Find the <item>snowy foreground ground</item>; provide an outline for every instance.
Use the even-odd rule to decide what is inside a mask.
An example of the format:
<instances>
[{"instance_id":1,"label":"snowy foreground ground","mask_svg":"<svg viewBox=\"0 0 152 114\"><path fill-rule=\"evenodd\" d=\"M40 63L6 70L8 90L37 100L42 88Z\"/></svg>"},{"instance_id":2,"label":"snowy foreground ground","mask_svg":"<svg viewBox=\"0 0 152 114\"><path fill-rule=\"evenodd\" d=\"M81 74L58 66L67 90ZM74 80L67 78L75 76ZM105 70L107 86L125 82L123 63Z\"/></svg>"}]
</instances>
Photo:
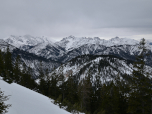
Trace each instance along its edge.
<instances>
[{"instance_id":1,"label":"snowy foreground ground","mask_svg":"<svg viewBox=\"0 0 152 114\"><path fill-rule=\"evenodd\" d=\"M7 95L12 95L8 98L11 98L7 101L5 102L8 104L12 104L12 105L9 109L7 114L70 114L70 113L64 110L59 108L58 106L53 104L49 98L33 91L24 87L14 83L10 84L7 83L1 80L0 81L0 87L3 92L4 90L4 94Z\"/></svg>"}]
</instances>

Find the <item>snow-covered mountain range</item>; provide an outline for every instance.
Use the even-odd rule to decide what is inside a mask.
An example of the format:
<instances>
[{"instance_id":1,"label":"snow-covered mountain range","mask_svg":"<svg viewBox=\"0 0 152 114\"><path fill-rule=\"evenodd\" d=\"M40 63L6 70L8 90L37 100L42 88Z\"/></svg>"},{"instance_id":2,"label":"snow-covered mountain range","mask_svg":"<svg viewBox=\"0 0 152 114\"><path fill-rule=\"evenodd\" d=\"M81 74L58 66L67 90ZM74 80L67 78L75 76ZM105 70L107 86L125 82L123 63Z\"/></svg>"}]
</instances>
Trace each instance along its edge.
<instances>
[{"instance_id":1,"label":"snow-covered mountain range","mask_svg":"<svg viewBox=\"0 0 152 114\"><path fill-rule=\"evenodd\" d=\"M79 55L89 54L93 54L98 55L102 54L119 53L115 51L117 50L121 50L125 52L128 52L128 48L130 48L129 53L132 54L136 52L138 47L139 41L133 39L123 38L116 37L109 40L100 39L99 37L90 38L82 37L78 37L70 36L62 39L61 41L55 42L54 43L49 39L45 37L34 37L29 35L21 36L15 36L11 35L10 37L6 38L4 38L4 41L20 49L43 57L48 59L50 58L64 63L65 62ZM149 42L148 40L146 45L149 50L152 50L152 46L150 40ZM74 53L72 57L71 55L72 51ZM80 50L81 50L81 52L77 52ZM122 46L122 49L119 47ZM69 54L70 52L70 56Z\"/></svg>"},{"instance_id":2,"label":"snow-covered mountain range","mask_svg":"<svg viewBox=\"0 0 152 114\"><path fill-rule=\"evenodd\" d=\"M125 60L129 60L134 61L136 54L137 56L140 52L139 48L138 50L139 45L139 41L133 39L116 37L109 40L101 39L98 37L91 38L81 37L77 37L71 36L64 38L60 41L56 42L52 42L49 38L42 36L44 37L34 37L29 35L21 36L15 36L11 35L11 36L0 40L0 46L2 50L6 45L10 44L12 52L14 52L13 50L19 49L21 51L14 51L17 52L15 53L23 51L20 54L27 65L32 66L32 68L37 68L39 65L38 64L41 59L37 59L33 61L34 58L43 58L44 66L49 66L50 71L54 68L56 68L60 66L60 62L64 64L69 61L77 57L77 56L88 55L113 55L117 57L122 58ZM148 50L149 56L146 61L147 65L152 66L152 42L147 40L146 41L146 46ZM28 56L29 55L33 54L33 59L27 59L26 54L22 54L26 52Z\"/></svg>"},{"instance_id":3,"label":"snow-covered mountain range","mask_svg":"<svg viewBox=\"0 0 152 114\"><path fill-rule=\"evenodd\" d=\"M112 38L109 40L101 39L98 37L91 38L89 37L79 37L71 36L64 38L60 41L56 42L51 41L49 38L43 36L41 37L35 37L28 35L20 36L16 36L12 35L10 36L2 39L6 42L18 48L20 48L24 50L27 50L35 46L38 46L39 44L39 47L37 47L37 50L45 48L45 46L50 45L55 46L53 47L59 46L63 48L65 48L66 51L69 51L75 48L77 48L87 44L90 45L96 44L97 45L103 45L107 47L121 45L136 45L140 42L138 41L133 39L125 38L120 38L118 37ZM152 42L151 41L147 41L147 46L152 44ZM27 46L29 46L29 48L24 48Z\"/></svg>"}]
</instances>

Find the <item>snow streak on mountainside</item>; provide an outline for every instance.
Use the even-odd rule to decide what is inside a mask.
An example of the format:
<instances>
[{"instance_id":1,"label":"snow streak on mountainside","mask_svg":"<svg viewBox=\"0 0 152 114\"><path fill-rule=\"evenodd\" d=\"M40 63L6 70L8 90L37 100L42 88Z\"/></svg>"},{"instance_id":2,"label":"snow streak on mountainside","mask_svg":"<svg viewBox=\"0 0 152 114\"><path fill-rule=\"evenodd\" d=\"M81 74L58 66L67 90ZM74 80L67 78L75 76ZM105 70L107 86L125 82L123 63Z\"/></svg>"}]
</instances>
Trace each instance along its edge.
<instances>
[{"instance_id":1,"label":"snow streak on mountainside","mask_svg":"<svg viewBox=\"0 0 152 114\"><path fill-rule=\"evenodd\" d=\"M31 90L21 86L15 83L9 84L1 80L0 81L0 85L2 92L3 90L5 95L10 95L9 97L10 99L6 101L6 104L10 104L12 105L9 109L7 114L70 114L70 113L60 108L56 105L55 105L50 101L54 101L49 98L45 96L35 92Z\"/></svg>"}]
</instances>

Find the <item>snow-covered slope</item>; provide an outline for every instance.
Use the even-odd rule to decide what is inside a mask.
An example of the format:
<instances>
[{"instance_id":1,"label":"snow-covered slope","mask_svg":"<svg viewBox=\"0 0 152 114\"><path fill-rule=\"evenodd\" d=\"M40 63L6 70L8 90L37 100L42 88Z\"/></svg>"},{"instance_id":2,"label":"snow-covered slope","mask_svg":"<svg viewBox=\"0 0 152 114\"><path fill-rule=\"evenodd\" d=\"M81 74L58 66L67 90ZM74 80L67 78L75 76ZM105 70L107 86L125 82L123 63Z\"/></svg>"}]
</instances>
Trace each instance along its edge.
<instances>
[{"instance_id":1,"label":"snow-covered slope","mask_svg":"<svg viewBox=\"0 0 152 114\"><path fill-rule=\"evenodd\" d=\"M6 95L10 95L9 100L5 102L8 104L10 104L12 105L9 109L7 114L68 114L70 113L66 111L53 104L49 98L33 91L19 85L15 83L9 84L1 80L0 81L0 87L3 92L4 90L4 94Z\"/></svg>"}]
</instances>

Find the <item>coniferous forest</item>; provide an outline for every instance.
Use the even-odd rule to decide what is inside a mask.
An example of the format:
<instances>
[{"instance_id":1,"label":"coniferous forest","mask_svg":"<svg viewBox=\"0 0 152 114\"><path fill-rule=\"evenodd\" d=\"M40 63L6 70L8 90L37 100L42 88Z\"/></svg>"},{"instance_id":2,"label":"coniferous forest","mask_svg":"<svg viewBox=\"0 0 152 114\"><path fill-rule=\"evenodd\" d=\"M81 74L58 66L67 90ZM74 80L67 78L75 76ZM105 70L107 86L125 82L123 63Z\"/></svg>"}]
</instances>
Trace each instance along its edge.
<instances>
[{"instance_id":1,"label":"coniferous forest","mask_svg":"<svg viewBox=\"0 0 152 114\"><path fill-rule=\"evenodd\" d=\"M59 76L55 73L49 76L50 72L47 70L44 71L42 67L44 66L40 62L39 77L39 82L37 83L30 73L30 69L26 65L22 63L19 56L16 57L14 61L12 61L12 56L8 47L6 53L0 51L0 74L6 82L10 83L14 82L51 98L54 99L54 103L58 105L62 108L63 106L68 111L72 113L83 112L87 114L151 114L152 112L152 82L149 72L146 72L145 56L149 56L146 53L145 43L145 39L142 39L139 45L139 49L143 50L136 58L133 64L133 70L132 75L124 74L126 78L122 79L119 73L115 76L114 80L108 83L102 83L100 74L95 76L95 80L96 80L94 84L91 83L92 76L88 70L87 77L79 82L70 74L67 80L66 79L62 72ZM7 100L7 96L5 97L1 91L0 98L0 102L3 107L1 110L6 110L9 106L3 103L3 97Z\"/></svg>"}]
</instances>

